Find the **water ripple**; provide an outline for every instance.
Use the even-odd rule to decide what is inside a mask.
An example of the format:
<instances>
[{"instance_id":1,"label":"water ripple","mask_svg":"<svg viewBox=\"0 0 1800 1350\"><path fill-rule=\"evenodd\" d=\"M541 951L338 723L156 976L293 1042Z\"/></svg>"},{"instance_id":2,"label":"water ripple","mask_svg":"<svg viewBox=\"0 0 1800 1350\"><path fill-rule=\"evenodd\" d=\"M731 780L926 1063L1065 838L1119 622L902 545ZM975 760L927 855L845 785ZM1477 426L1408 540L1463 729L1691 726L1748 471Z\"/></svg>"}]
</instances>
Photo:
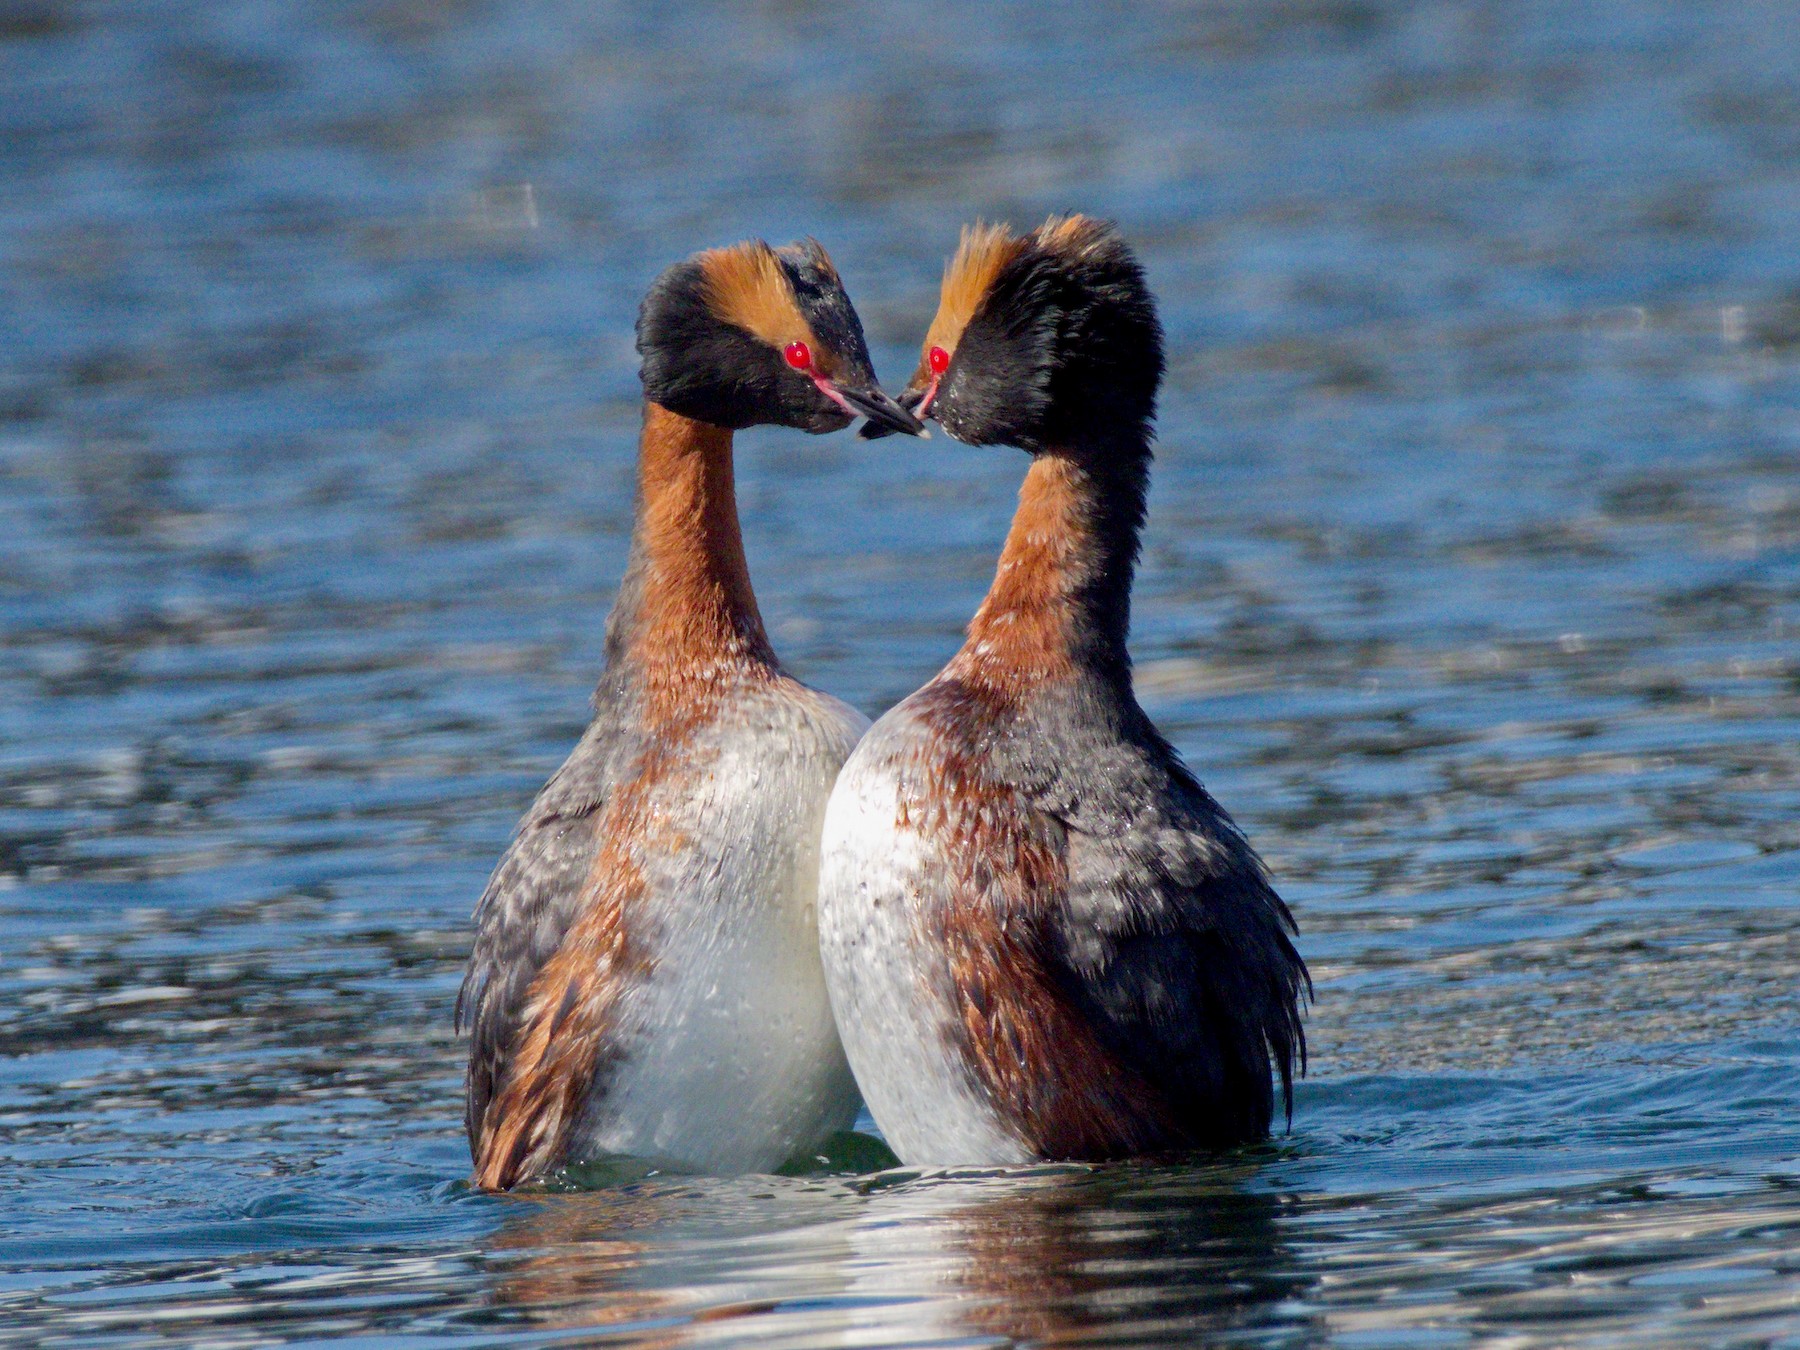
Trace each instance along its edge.
<instances>
[{"instance_id":1,"label":"water ripple","mask_svg":"<svg viewBox=\"0 0 1800 1350\"><path fill-rule=\"evenodd\" d=\"M412 4L125 6L0 0L0 744L0 1343L121 1347L387 1338L396 1343L1511 1345L1800 1344L1800 926L1800 277L1792 245L1800 70L1780 6L1698 7L1644 0L1588 11L1332 0L1050 8ZM580 731L629 526L637 399L630 325L645 281L676 253L750 233L825 238L859 298L881 371L908 369L956 223L1077 208L1118 216L1143 249L1172 347L1133 640L1144 702L1264 851L1298 913L1320 992L1292 1130L1265 1147L1184 1167L708 1180L627 1170L528 1198L470 1193L449 1017L474 898L523 804ZM738 464L748 546L770 632L798 673L878 712L937 669L986 583L1020 473L1009 452L744 435Z\"/></svg>"}]
</instances>

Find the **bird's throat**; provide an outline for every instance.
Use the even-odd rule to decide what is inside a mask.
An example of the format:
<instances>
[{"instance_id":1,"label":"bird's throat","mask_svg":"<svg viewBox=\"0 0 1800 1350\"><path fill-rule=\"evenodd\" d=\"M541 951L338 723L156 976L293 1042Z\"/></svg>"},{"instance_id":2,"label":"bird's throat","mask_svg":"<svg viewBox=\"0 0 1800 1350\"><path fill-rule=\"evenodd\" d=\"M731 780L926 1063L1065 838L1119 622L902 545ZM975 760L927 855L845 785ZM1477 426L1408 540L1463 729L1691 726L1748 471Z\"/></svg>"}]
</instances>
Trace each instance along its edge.
<instances>
[{"instance_id":1,"label":"bird's throat","mask_svg":"<svg viewBox=\"0 0 1800 1350\"><path fill-rule=\"evenodd\" d=\"M631 560L609 630L608 658L623 658L650 675L692 673L727 664L775 664L750 582L736 507L731 430L679 415L651 401L646 407L640 450L637 512Z\"/></svg>"},{"instance_id":2,"label":"bird's throat","mask_svg":"<svg viewBox=\"0 0 1800 1350\"><path fill-rule=\"evenodd\" d=\"M1144 506L1145 470L1139 463L1105 469L1102 457L1051 451L1036 455L1028 472L992 586L970 625L968 639L956 661L963 673L1000 685L1023 685L1087 672L1128 678L1127 642L1131 589Z\"/></svg>"}]
</instances>

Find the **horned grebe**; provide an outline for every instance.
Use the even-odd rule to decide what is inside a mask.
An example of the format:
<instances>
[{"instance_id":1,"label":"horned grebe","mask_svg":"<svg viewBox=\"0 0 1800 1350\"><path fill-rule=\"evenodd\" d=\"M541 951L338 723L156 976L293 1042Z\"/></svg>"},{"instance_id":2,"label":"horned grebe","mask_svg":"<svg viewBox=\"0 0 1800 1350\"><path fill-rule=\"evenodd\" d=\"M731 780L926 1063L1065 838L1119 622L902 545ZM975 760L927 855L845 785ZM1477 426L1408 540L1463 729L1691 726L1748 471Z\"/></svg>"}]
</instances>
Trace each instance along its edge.
<instances>
[{"instance_id":1,"label":"horned grebe","mask_svg":"<svg viewBox=\"0 0 1800 1350\"><path fill-rule=\"evenodd\" d=\"M636 519L630 560L606 633L606 664L587 733L526 814L476 909L477 936L456 1012L472 1026L466 1120L478 1186L505 1190L563 1164L609 1154L647 1155L714 1172L766 1171L853 1120L859 1098L838 1042L823 983L814 915L820 821L833 779L867 723L855 710L784 675L767 640L746 568L733 489L732 430L760 423L835 432L860 413L902 432L923 428L876 387L860 322L825 251L811 240L779 251L755 241L702 253L665 271L645 298L636 327L645 400Z\"/></svg>"},{"instance_id":2,"label":"horned grebe","mask_svg":"<svg viewBox=\"0 0 1800 1350\"><path fill-rule=\"evenodd\" d=\"M1032 457L994 582L957 655L934 680L879 720L853 753L829 799L822 848L819 918L825 973L841 1035L867 1104L889 1143L907 1164L1015 1164L1047 1159L1096 1160L1233 1144L1266 1136L1273 1111L1272 1065L1290 1105L1295 1059L1305 1060L1300 1004L1311 990L1290 917L1253 849L1137 705L1127 651L1130 593L1144 513L1155 400L1163 369L1161 329L1138 262L1110 226L1074 215L1017 238L1001 227L965 231L904 403L970 445L1018 445Z\"/></svg>"}]
</instances>

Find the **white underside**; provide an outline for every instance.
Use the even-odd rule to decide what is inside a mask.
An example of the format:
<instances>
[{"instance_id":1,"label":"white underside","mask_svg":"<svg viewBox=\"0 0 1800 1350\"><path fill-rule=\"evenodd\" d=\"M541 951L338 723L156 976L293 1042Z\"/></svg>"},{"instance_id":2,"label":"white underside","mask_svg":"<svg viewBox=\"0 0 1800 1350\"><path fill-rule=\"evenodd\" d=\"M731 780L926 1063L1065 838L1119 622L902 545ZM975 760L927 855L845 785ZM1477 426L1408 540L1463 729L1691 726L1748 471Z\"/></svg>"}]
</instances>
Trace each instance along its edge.
<instances>
[{"instance_id":1,"label":"white underside","mask_svg":"<svg viewBox=\"0 0 1800 1350\"><path fill-rule=\"evenodd\" d=\"M903 705L879 720L841 772L825 813L818 898L819 932L826 979L841 1038L867 1105L891 1148L909 1165L1011 1165L1034 1161L1032 1154L979 1093L951 1043L947 1008L929 984L930 954L920 949L920 907L928 885L941 885L945 861L916 829L898 827L899 785L892 763L913 724Z\"/></svg>"},{"instance_id":2,"label":"white underside","mask_svg":"<svg viewBox=\"0 0 1800 1350\"><path fill-rule=\"evenodd\" d=\"M632 927L654 956L655 970L623 997L619 1015L625 1054L578 1130L572 1157L628 1154L719 1174L774 1170L800 1150L853 1123L860 1100L837 1036L821 971L815 916L819 834L828 793L839 766L867 722L845 704L814 694L818 707L797 718L791 707L731 723L695 751L696 770L672 782L662 820L685 845L645 859L646 903L632 915Z\"/></svg>"}]
</instances>

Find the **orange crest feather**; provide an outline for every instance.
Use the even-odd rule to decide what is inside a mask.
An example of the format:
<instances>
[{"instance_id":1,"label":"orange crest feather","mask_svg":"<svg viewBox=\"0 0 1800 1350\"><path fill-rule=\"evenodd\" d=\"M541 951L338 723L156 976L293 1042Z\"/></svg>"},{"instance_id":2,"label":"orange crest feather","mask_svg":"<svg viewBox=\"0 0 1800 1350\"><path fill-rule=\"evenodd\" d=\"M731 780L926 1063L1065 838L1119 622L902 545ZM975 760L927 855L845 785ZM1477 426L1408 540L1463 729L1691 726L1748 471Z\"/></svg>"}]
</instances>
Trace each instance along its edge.
<instances>
[{"instance_id":1,"label":"orange crest feather","mask_svg":"<svg viewBox=\"0 0 1800 1350\"><path fill-rule=\"evenodd\" d=\"M790 282L773 249L761 240L751 240L732 246L709 250L699 256L706 300L719 319L743 329L779 350L794 342L818 343L798 306Z\"/></svg>"},{"instance_id":2,"label":"orange crest feather","mask_svg":"<svg viewBox=\"0 0 1800 1350\"><path fill-rule=\"evenodd\" d=\"M1083 214L1073 214L1066 216L1052 216L1033 232L1032 239L1047 251L1073 257L1077 257L1101 245L1110 237L1111 231L1105 222Z\"/></svg>"},{"instance_id":3,"label":"orange crest feather","mask_svg":"<svg viewBox=\"0 0 1800 1350\"><path fill-rule=\"evenodd\" d=\"M957 253L945 269L938 310L925 339L925 351L935 346L951 353L1000 271L1023 250L1027 242L1014 236L1005 224L989 225L980 222L963 228Z\"/></svg>"}]
</instances>

